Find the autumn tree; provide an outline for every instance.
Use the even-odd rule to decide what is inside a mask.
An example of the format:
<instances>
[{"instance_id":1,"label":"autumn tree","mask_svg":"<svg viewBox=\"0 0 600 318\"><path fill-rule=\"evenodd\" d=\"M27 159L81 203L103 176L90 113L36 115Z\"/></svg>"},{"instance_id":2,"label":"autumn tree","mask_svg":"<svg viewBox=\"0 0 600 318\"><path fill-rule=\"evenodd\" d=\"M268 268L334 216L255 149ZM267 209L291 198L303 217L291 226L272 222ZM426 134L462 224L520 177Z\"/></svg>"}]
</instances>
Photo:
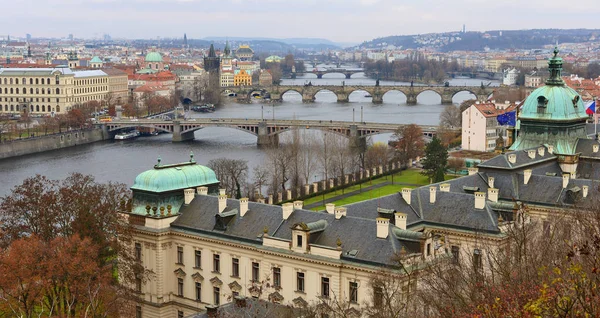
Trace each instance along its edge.
<instances>
[{"instance_id":1,"label":"autumn tree","mask_svg":"<svg viewBox=\"0 0 600 318\"><path fill-rule=\"evenodd\" d=\"M462 123L462 114L459 107L455 105L447 105L444 109L440 115L440 121L439 125L443 127L454 129L459 128L460 130Z\"/></svg>"},{"instance_id":2,"label":"autumn tree","mask_svg":"<svg viewBox=\"0 0 600 318\"><path fill-rule=\"evenodd\" d=\"M220 181L221 187L225 189L227 193L234 195L238 199L242 197L242 186L246 185L248 174L248 168L247 161L239 159L218 158L210 160L207 166L216 172L217 177Z\"/></svg>"},{"instance_id":3,"label":"autumn tree","mask_svg":"<svg viewBox=\"0 0 600 318\"><path fill-rule=\"evenodd\" d=\"M429 177L432 181L432 183L435 183L444 181L445 172L448 162L448 153L446 147L443 146L438 138L434 136L431 142L427 146L425 150L425 157L422 161L423 169L423 174Z\"/></svg>"},{"instance_id":4,"label":"autumn tree","mask_svg":"<svg viewBox=\"0 0 600 318\"><path fill-rule=\"evenodd\" d=\"M377 142L367 148L365 155L365 166L367 169L380 166L386 166L391 159L390 152L390 148L386 144L381 142Z\"/></svg>"},{"instance_id":5,"label":"autumn tree","mask_svg":"<svg viewBox=\"0 0 600 318\"><path fill-rule=\"evenodd\" d=\"M411 124L398 128L394 134L395 142L395 146L396 154L399 159L404 162L408 162L409 167L410 165L410 161L422 155L424 149L425 143L423 139L423 133L422 129L418 126L414 124Z\"/></svg>"},{"instance_id":6,"label":"autumn tree","mask_svg":"<svg viewBox=\"0 0 600 318\"><path fill-rule=\"evenodd\" d=\"M459 170L460 170L465 167L465 161L463 158L455 157L450 157L452 158L448 158L448 168L453 170L455 175L456 174L457 174Z\"/></svg>"}]
</instances>

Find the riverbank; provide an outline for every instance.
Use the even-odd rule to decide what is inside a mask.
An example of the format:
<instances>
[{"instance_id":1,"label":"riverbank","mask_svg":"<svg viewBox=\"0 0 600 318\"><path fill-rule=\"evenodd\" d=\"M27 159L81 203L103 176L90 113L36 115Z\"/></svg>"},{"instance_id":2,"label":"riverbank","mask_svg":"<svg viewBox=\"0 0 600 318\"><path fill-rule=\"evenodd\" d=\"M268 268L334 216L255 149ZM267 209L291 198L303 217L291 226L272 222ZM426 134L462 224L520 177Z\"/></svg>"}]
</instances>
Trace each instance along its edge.
<instances>
[{"instance_id":1,"label":"riverbank","mask_svg":"<svg viewBox=\"0 0 600 318\"><path fill-rule=\"evenodd\" d=\"M92 143L108 139L108 134L104 134L102 129L93 129L75 130L43 136L20 139L0 143L0 159L4 159L38 153Z\"/></svg>"}]
</instances>

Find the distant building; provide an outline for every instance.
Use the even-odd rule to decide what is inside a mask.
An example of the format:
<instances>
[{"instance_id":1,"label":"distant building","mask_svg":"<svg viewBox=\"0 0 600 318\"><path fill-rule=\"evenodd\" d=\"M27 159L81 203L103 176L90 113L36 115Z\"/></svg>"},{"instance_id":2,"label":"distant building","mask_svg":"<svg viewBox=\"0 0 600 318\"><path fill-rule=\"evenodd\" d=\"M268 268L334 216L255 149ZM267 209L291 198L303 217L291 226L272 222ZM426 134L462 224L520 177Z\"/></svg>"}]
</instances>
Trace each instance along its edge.
<instances>
[{"instance_id":1,"label":"distant building","mask_svg":"<svg viewBox=\"0 0 600 318\"><path fill-rule=\"evenodd\" d=\"M259 80L259 85L262 86L271 86L273 81L273 79L271 73L270 74L269 70L262 70L260 71Z\"/></svg>"},{"instance_id":2,"label":"distant building","mask_svg":"<svg viewBox=\"0 0 600 318\"><path fill-rule=\"evenodd\" d=\"M525 77L524 82L524 86L530 88L536 88L542 86L544 83L544 79L534 71L529 74L526 74Z\"/></svg>"},{"instance_id":3,"label":"distant building","mask_svg":"<svg viewBox=\"0 0 600 318\"><path fill-rule=\"evenodd\" d=\"M240 45L235 54L237 58L238 58L243 61L248 61L252 59L254 55L254 51L251 49L249 45Z\"/></svg>"},{"instance_id":4,"label":"distant building","mask_svg":"<svg viewBox=\"0 0 600 318\"><path fill-rule=\"evenodd\" d=\"M496 140L501 136L505 142L509 141L506 127L498 125L497 116L516 109L515 105L509 103L501 104L496 104L495 101L480 103L479 101L462 112L462 149L467 150L486 152L489 151L494 151L497 145Z\"/></svg>"},{"instance_id":5,"label":"distant building","mask_svg":"<svg viewBox=\"0 0 600 318\"><path fill-rule=\"evenodd\" d=\"M89 62L89 65L91 68L98 69L102 68L104 63L98 56L94 56Z\"/></svg>"},{"instance_id":6,"label":"distant building","mask_svg":"<svg viewBox=\"0 0 600 318\"><path fill-rule=\"evenodd\" d=\"M268 63L280 63L283 59L284 58L274 55L265 58L265 62Z\"/></svg>"},{"instance_id":7,"label":"distant building","mask_svg":"<svg viewBox=\"0 0 600 318\"><path fill-rule=\"evenodd\" d=\"M204 67L205 71L209 73L209 81L208 85L213 88L219 87L221 82L220 78L220 74L221 68L220 70L221 60L216 54L213 43L211 44L208 55L204 57Z\"/></svg>"},{"instance_id":8,"label":"distant building","mask_svg":"<svg viewBox=\"0 0 600 318\"><path fill-rule=\"evenodd\" d=\"M114 68L105 68L101 70L108 75L109 94L112 94L110 103L117 105L122 105L128 101L129 94L128 85L128 74L121 70Z\"/></svg>"},{"instance_id":9,"label":"distant building","mask_svg":"<svg viewBox=\"0 0 600 318\"><path fill-rule=\"evenodd\" d=\"M164 61L162 55L158 52L150 52L145 56L144 63L144 68L139 70L137 73L142 74L146 74L157 73L165 69L165 66Z\"/></svg>"},{"instance_id":10,"label":"distant building","mask_svg":"<svg viewBox=\"0 0 600 318\"><path fill-rule=\"evenodd\" d=\"M234 76L234 86L251 86L252 84L252 78L251 74L244 70L236 70Z\"/></svg>"},{"instance_id":11,"label":"distant building","mask_svg":"<svg viewBox=\"0 0 600 318\"><path fill-rule=\"evenodd\" d=\"M510 68L512 69L507 69L503 71L503 85L510 86L516 85L517 83L518 78L519 74L519 70L518 70L514 68Z\"/></svg>"}]
</instances>

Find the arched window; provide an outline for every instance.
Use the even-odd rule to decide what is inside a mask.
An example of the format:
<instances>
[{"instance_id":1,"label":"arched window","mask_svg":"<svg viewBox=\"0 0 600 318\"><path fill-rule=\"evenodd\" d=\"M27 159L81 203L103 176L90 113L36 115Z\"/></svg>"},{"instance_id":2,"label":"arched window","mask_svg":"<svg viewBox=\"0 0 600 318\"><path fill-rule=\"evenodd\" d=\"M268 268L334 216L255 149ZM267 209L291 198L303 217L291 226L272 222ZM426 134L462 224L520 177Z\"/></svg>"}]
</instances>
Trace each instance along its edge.
<instances>
[{"instance_id":1,"label":"arched window","mask_svg":"<svg viewBox=\"0 0 600 318\"><path fill-rule=\"evenodd\" d=\"M8 94L8 88L5 88L4 90L5 94Z\"/></svg>"},{"instance_id":2,"label":"arched window","mask_svg":"<svg viewBox=\"0 0 600 318\"><path fill-rule=\"evenodd\" d=\"M30 88L30 94L31 94L35 93L33 92L33 88Z\"/></svg>"},{"instance_id":3,"label":"arched window","mask_svg":"<svg viewBox=\"0 0 600 318\"><path fill-rule=\"evenodd\" d=\"M32 85L33 85L33 78L30 78L29 80L29 84Z\"/></svg>"},{"instance_id":4,"label":"arched window","mask_svg":"<svg viewBox=\"0 0 600 318\"><path fill-rule=\"evenodd\" d=\"M13 93L13 88L10 88L10 93L13 94L14 92Z\"/></svg>"},{"instance_id":5,"label":"arched window","mask_svg":"<svg viewBox=\"0 0 600 318\"><path fill-rule=\"evenodd\" d=\"M14 111L14 105L10 105L10 110L13 111Z\"/></svg>"},{"instance_id":6,"label":"arched window","mask_svg":"<svg viewBox=\"0 0 600 318\"><path fill-rule=\"evenodd\" d=\"M43 112L47 111L45 109L45 105L42 105L42 112Z\"/></svg>"},{"instance_id":7,"label":"arched window","mask_svg":"<svg viewBox=\"0 0 600 318\"><path fill-rule=\"evenodd\" d=\"M38 85L39 84L39 80L37 77L35 80L35 84Z\"/></svg>"},{"instance_id":8,"label":"arched window","mask_svg":"<svg viewBox=\"0 0 600 318\"><path fill-rule=\"evenodd\" d=\"M19 80L17 77L15 80L15 84L19 84Z\"/></svg>"},{"instance_id":9,"label":"arched window","mask_svg":"<svg viewBox=\"0 0 600 318\"><path fill-rule=\"evenodd\" d=\"M43 87L41 90L41 94L45 94L45 90Z\"/></svg>"},{"instance_id":10,"label":"arched window","mask_svg":"<svg viewBox=\"0 0 600 318\"><path fill-rule=\"evenodd\" d=\"M27 83L26 78L22 78L22 84L25 85Z\"/></svg>"},{"instance_id":11,"label":"arched window","mask_svg":"<svg viewBox=\"0 0 600 318\"><path fill-rule=\"evenodd\" d=\"M51 83L50 78L47 78L47 85L50 85Z\"/></svg>"},{"instance_id":12,"label":"arched window","mask_svg":"<svg viewBox=\"0 0 600 318\"><path fill-rule=\"evenodd\" d=\"M45 79L42 78L41 80L41 84L44 85L45 83Z\"/></svg>"},{"instance_id":13,"label":"arched window","mask_svg":"<svg viewBox=\"0 0 600 318\"><path fill-rule=\"evenodd\" d=\"M11 77L10 79L10 83L12 86L13 82L13 80Z\"/></svg>"},{"instance_id":14,"label":"arched window","mask_svg":"<svg viewBox=\"0 0 600 318\"><path fill-rule=\"evenodd\" d=\"M56 107L56 112L60 112L60 107L58 104Z\"/></svg>"},{"instance_id":15,"label":"arched window","mask_svg":"<svg viewBox=\"0 0 600 318\"><path fill-rule=\"evenodd\" d=\"M39 88L36 88L36 94L39 94Z\"/></svg>"},{"instance_id":16,"label":"arched window","mask_svg":"<svg viewBox=\"0 0 600 318\"><path fill-rule=\"evenodd\" d=\"M16 94L19 94L19 88L16 88Z\"/></svg>"},{"instance_id":17,"label":"arched window","mask_svg":"<svg viewBox=\"0 0 600 318\"><path fill-rule=\"evenodd\" d=\"M39 105L36 105L36 112L39 112L40 110L40 109Z\"/></svg>"},{"instance_id":18,"label":"arched window","mask_svg":"<svg viewBox=\"0 0 600 318\"><path fill-rule=\"evenodd\" d=\"M56 88L56 94L60 94L60 89L58 88Z\"/></svg>"}]
</instances>

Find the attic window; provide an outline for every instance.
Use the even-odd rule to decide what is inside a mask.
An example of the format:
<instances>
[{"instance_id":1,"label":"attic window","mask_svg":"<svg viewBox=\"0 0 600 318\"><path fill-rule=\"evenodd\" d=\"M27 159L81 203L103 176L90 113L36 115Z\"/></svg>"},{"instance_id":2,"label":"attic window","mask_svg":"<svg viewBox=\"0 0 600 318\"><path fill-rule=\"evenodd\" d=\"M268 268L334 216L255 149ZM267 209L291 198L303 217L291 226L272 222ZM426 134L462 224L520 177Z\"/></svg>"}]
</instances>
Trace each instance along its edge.
<instances>
[{"instance_id":1,"label":"attic window","mask_svg":"<svg viewBox=\"0 0 600 318\"><path fill-rule=\"evenodd\" d=\"M543 96L540 96L537 98L538 102L538 107L542 108L546 108L546 107L548 103L548 99Z\"/></svg>"},{"instance_id":2,"label":"attic window","mask_svg":"<svg viewBox=\"0 0 600 318\"><path fill-rule=\"evenodd\" d=\"M352 257L356 257L359 251L357 250L351 250L347 252L347 256Z\"/></svg>"},{"instance_id":3,"label":"attic window","mask_svg":"<svg viewBox=\"0 0 600 318\"><path fill-rule=\"evenodd\" d=\"M467 193L474 193L479 191L479 187L475 187L463 186L463 191Z\"/></svg>"},{"instance_id":4,"label":"attic window","mask_svg":"<svg viewBox=\"0 0 600 318\"><path fill-rule=\"evenodd\" d=\"M555 176L558 175L554 172L546 172L546 176Z\"/></svg>"}]
</instances>

